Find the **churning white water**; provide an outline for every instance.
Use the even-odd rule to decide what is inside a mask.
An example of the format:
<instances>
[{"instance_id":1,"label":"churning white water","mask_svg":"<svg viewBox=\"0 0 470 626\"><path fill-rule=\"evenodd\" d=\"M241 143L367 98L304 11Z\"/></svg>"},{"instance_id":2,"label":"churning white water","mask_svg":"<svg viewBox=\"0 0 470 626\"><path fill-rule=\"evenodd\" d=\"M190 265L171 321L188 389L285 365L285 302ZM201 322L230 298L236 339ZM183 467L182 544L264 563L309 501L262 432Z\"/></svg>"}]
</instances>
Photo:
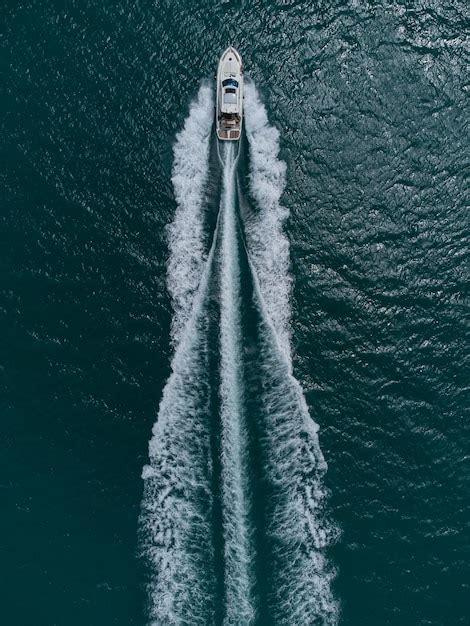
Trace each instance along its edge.
<instances>
[{"instance_id":1,"label":"churning white water","mask_svg":"<svg viewBox=\"0 0 470 626\"><path fill-rule=\"evenodd\" d=\"M221 229L220 264L221 277L220 288L221 312L220 317L220 387L222 435L221 439L225 570L225 589L226 609L224 623L228 625L251 624L255 614L252 596L253 584L253 550L249 516L249 478L247 474L247 444L245 418L243 407L240 310L240 265L238 249L237 222L235 211L235 170L237 161L235 157L235 146L229 145L224 149L223 188L221 207L222 216Z\"/></svg>"},{"instance_id":2,"label":"churning white water","mask_svg":"<svg viewBox=\"0 0 470 626\"><path fill-rule=\"evenodd\" d=\"M318 442L318 425L312 420L300 385L292 373L290 338L290 301L289 244L282 226L289 213L279 202L285 185L285 164L279 158L279 132L269 124L265 108L253 83L248 81L245 88L246 129L250 148L250 188L256 207L246 226L248 252L255 288L255 297L264 322L261 329L262 349L259 360L264 376L261 397L266 418L263 444L266 450L267 466L266 471L271 483L276 486L267 530L274 543L274 600L276 619L283 624L305 624L310 623L337 624L339 610L330 588L334 572L325 556L325 548L336 539L337 529L329 521L324 510L326 495L322 479L327 467Z\"/></svg>"},{"instance_id":3,"label":"churning white water","mask_svg":"<svg viewBox=\"0 0 470 626\"><path fill-rule=\"evenodd\" d=\"M212 92L207 86L202 86L196 100L191 106L183 131L178 135L174 153L173 182L178 205L170 231L170 258L168 268L168 285L175 311L173 329L176 348L171 367L172 371L165 387L149 448L149 464L143 468L144 490L141 519L143 551L150 569L149 595L152 624L206 624L214 610L213 591L215 587L214 558L212 543L212 510L213 494L211 488L212 458L210 435L207 425L209 412L207 321L205 308L217 236L217 227L208 259L203 258L203 223L201 210L208 167L209 135L212 118Z\"/></svg>"},{"instance_id":4,"label":"churning white water","mask_svg":"<svg viewBox=\"0 0 470 626\"><path fill-rule=\"evenodd\" d=\"M175 348L170 377L165 387L149 448L149 463L143 469L144 489L141 520L142 546L150 570L149 607L152 624L223 624L233 626L257 623L259 601L275 623L286 625L319 623L332 626L338 622L338 606L330 589L334 572L324 553L337 532L325 513L326 492L322 481L326 466L318 441L318 427L311 417L300 385L293 375L290 342L290 302L289 245L282 226L289 212L279 203L285 184L286 165L279 158L279 132L268 123L267 113L252 82L245 85L246 128L250 150L250 191L255 204L245 221L246 249L243 245L237 217L237 161L235 145L224 146L222 153L222 189L218 220L208 256L204 251L205 234L204 211L213 105L210 87L202 86L174 147L173 181L177 207L169 238L168 285L174 308L173 337ZM258 312L255 374L258 414L248 414L245 406L242 299L247 297ZM251 476L249 430L254 422L264 463L259 476ZM253 515L252 479L264 481L263 528L254 528L261 520ZM255 577L260 558L268 563L272 586L260 600L261 587ZM246 255L254 288L245 290L241 284L241 255ZM214 360L209 357L215 340L218 353L216 376L211 377ZM210 319L209 305L216 292L218 320ZM262 551L256 544L254 532L265 537ZM214 405L214 380L219 382ZM213 512L220 504L220 521ZM215 339L211 324L219 329Z\"/></svg>"},{"instance_id":5,"label":"churning white water","mask_svg":"<svg viewBox=\"0 0 470 626\"><path fill-rule=\"evenodd\" d=\"M289 270L289 242L283 230L284 221L288 216L288 212L281 204L280 199L285 187L286 165L279 157L279 131L269 124L266 110L254 85L250 80L245 83L245 117L246 131L250 148L250 190L258 210L254 212L246 225L246 234L250 257L256 273L267 313L275 329L278 341L290 361L290 300L291 276Z\"/></svg>"},{"instance_id":6,"label":"churning white water","mask_svg":"<svg viewBox=\"0 0 470 626\"><path fill-rule=\"evenodd\" d=\"M193 300L200 281L205 260L204 247L204 228L202 212L209 166L209 149L213 115L213 90L209 84L202 84L196 99L191 105L189 114L182 130L177 136L174 148L174 159L172 171L172 179L177 207L173 221L169 227L169 243L170 255L168 265L168 286L174 309L172 324L173 338L177 342L190 316Z\"/></svg>"}]
</instances>

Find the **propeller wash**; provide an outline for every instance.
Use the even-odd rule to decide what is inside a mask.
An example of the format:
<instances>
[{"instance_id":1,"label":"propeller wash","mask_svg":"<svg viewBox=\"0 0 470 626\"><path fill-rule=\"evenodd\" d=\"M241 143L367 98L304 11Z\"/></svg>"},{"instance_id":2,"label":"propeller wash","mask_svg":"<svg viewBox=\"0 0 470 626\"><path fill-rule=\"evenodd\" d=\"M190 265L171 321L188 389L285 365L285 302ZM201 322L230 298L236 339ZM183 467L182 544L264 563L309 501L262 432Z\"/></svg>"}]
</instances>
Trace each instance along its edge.
<instances>
[{"instance_id":1,"label":"propeller wash","mask_svg":"<svg viewBox=\"0 0 470 626\"><path fill-rule=\"evenodd\" d=\"M177 206L174 220L169 229L168 289L174 306L172 333L175 350L149 447L149 463L143 468L144 492L140 522L141 547L148 569L149 622L153 624L240 625L274 623L287 626L309 624L337 625L340 608L330 588L335 572L325 553L339 533L326 514L327 493L322 480L327 467L318 443L318 427L310 416L301 387L293 375L290 344L290 297L289 245L282 226L288 214L279 201L285 185L286 166L279 158L279 132L269 124L266 111L253 82L244 84L244 119L249 153L244 155L243 142L225 141L217 145L221 163L217 160L212 131L214 103L212 87L202 85L175 144L172 178ZM245 189L238 171L244 158L249 163L249 189ZM215 227L208 208L211 203L219 207Z\"/></svg>"}]
</instances>

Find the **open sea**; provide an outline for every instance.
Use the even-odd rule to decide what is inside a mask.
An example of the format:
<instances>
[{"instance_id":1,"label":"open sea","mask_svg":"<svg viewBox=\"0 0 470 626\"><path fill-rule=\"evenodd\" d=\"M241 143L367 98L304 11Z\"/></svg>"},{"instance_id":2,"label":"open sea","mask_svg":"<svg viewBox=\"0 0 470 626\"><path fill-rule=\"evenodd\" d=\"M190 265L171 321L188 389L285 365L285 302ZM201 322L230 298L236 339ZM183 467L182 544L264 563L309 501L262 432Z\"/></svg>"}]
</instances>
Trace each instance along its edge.
<instances>
[{"instance_id":1,"label":"open sea","mask_svg":"<svg viewBox=\"0 0 470 626\"><path fill-rule=\"evenodd\" d=\"M462 626L470 624L470 322L469 125L470 9L461 0L378 1L216 0L72 0L68 2L6 1L1 8L0 401L0 554L1 624L7 626ZM244 131L240 144L217 144L213 130L215 73L220 53L231 43L241 52L245 67Z\"/></svg>"}]
</instances>

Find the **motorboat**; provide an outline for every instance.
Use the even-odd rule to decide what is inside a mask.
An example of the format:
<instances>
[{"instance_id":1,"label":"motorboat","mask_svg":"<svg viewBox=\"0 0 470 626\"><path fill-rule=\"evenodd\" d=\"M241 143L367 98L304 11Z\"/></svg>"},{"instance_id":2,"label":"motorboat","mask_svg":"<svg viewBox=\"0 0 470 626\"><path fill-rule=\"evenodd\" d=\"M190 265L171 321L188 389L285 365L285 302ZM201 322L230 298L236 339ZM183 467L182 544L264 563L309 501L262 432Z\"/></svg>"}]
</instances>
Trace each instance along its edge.
<instances>
[{"instance_id":1,"label":"motorboat","mask_svg":"<svg viewBox=\"0 0 470 626\"><path fill-rule=\"evenodd\" d=\"M217 78L216 117L216 132L219 139L224 141L228 140L232 141L240 139L242 126L243 102L243 70L241 56L234 48L230 46L222 54L218 65Z\"/></svg>"}]
</instances>

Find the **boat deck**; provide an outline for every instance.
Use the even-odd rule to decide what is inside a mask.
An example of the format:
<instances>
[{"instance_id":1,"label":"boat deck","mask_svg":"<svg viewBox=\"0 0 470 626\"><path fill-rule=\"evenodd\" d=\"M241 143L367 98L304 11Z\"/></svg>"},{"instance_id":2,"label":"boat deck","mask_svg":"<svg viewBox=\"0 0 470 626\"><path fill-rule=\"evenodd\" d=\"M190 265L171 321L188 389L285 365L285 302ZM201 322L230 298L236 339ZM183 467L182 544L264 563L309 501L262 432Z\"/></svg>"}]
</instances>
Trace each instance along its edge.
<instances>
[{"instance_id":1,"label":"boat deck","mask_svg":"<svg viewBox=\"0 0 470 626\"><path fill-rule=\"evenodd\" d=\"M238 140L240 137L240 130L238 129L218 129L217 132L219 139L226 140Z\"/></svg>"}]
</instances>

